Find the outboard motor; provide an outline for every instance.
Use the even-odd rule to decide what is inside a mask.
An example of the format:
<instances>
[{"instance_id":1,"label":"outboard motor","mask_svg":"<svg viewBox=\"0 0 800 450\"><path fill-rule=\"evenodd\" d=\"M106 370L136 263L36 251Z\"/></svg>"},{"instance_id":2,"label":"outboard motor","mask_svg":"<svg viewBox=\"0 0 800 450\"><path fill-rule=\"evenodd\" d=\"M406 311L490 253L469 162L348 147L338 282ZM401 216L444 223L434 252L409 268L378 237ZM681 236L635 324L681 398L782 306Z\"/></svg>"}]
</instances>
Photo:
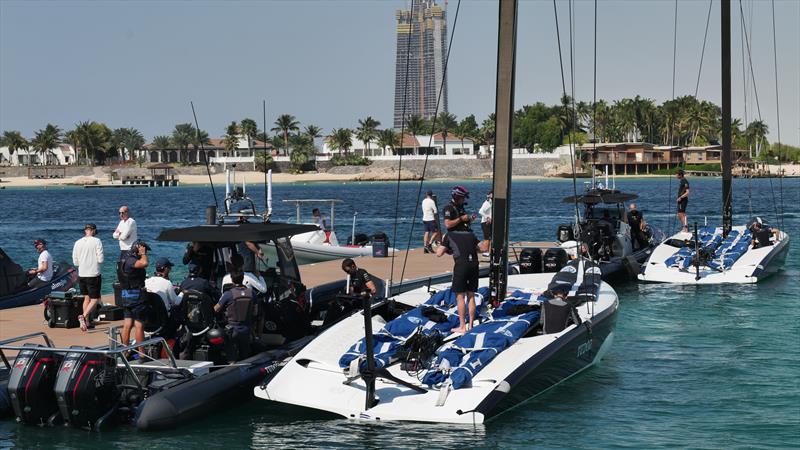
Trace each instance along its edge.
<instances>
[{"instance_id":1,"label":"outboard motor","mask_svg":"<svg viewBox=\"0 0 800 450\"><path fill-rule=\"evenodd\" d=\"M74 427L95 430L100 428L105 420L115 411L119 401L120 393L117 387L118 381L118 375L115 358L105 355L76 352L71 352L66 355L59 371L54 390L59 410L64 420ZM75 348L87 348L85 347L71 347Z\"/></svg>"},{"instance_id":2,"label":"outboard motor","mask_svg":"<svg viewBox=\"0 0 800 450\"><path fill-rule=\"evenodd\" d=\"M347 245L364 246L368 245L370 242L370 237L365 234L361 233L357 233L354 237L352 236L348 236Z\"/></svg>"},{"instance_id":3,"label":"outboard motor","mask_svg":"<svg viewBox=\"0 0 800 450\"><path fill-rule=\"evenodd\" d=\"M565 249L559 248L550 248L545 251L543 258L543 272L557 272L567 264L568 260L568 255Z\"/></svg>"},{"instance_id":4,"label":"outboard motor","mask_svg":"<svg viewBox=\"0 0 800 450\"><path fill-rule=\"evenodd\" d=\"M524 248L521 252L519 258L519 269L521 274L537 273L541 273L543 266L543 254L541 249L537 248Z\"/></svg>"},{"instance_id":5,"label":"outboard motor","mask_svg":"<svg viewBox=\"0 0 800 450\"><path fill-rule=\"evenodd\" d=\"M571 225L567 224L560 224L557 230L557 240L562 243L575 240L574 230Z\"/></svg>"},{"instance_id":6,"label":"outboard motor","mask_svg":"<svg viewBox=\"0 0 800 450\"><path fill-rule=\"evenodd\" d=\"M8 391L12 406L17 420L23 423L40 425L51 422L58 417L58 407L53 389L58 373L59 367L63 358L60 354L53 352L46 347L30 344L25 344L31 349L26 349L19 352L12 367L8 384Z\"/></svg>"}]
</instances>

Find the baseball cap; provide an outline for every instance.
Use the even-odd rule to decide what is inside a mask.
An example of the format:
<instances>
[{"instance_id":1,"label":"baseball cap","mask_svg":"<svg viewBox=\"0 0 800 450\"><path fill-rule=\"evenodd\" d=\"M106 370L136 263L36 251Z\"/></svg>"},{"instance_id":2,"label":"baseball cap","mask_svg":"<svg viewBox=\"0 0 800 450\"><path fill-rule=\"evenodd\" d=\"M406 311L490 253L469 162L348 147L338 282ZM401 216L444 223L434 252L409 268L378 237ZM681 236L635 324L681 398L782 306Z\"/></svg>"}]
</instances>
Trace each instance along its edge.
<instances>
[{"instance_id":1,"label":"baseball cap","mask_svg":"<svg viewBox=\"0 0 800 450\"><path fill-rule=\"evenodd\" d=\"M43 239L36 239L33 241L33 245L36 246L40 244L45 245L47 245L47 242Z\"/></svg>"},{"instance_id":2,"label":"baseball cap","mask_svg":"<svg viewBox=\"0 0 800 450\"><path fill-rule=\"evenodd\" d=\"M429 189L428 191L427 189L426 195L431 196L433 195L433 191Z\"/></svg>"},{"instance_id":3,"label":"baseball cap","mask_svg":"<svg viewBox=\"0 0 800 450\"><path fill-rule=\"evenodd\" d=\"M454 187L453 188L451 192L452 196L455 197L460 197L469 198L469 191L464 187L459 185Z\"/></svg>"},{"instance_id":4,"label":"baseball cap","mask_svg":"<svg viewBox=\"0 0 800 450\"><path fill-rule=\"evenodd\" d=\"M173 264L165 257L160 257L156 262L155 266L156 270L162 270L167 267L173 267Z\"/></svg>"},{"instance_id":5,"label":"baseball cap","mask_svg":"<svg viewBox=\"0 0 800 450\"><path fill-rule=\"evenodd\" d=\"M132 244L131 248L134 249L140 246L144 246L147 250L151 250L151 248L145 241L141 240L137 240Z\"/></svg>"},{"instance_id":6,"label":"baseball cap","mask_svg":"<svg viewBox=\"0 0 800 450\"><path fill-rule=\"evenodd\" d=\"M97 228L95 224L93 223L88 223L84 226L84 230L87 229L97 230Z\"/></svg>"}]
</instances>

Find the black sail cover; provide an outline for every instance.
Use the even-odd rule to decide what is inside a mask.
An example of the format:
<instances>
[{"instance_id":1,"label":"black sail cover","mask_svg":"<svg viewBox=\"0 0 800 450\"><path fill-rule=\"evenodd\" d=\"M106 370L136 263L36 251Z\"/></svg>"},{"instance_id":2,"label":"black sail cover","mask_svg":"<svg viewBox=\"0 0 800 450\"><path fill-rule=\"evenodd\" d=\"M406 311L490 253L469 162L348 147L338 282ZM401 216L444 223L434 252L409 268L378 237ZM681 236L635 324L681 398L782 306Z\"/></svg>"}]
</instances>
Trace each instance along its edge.
<instances>
[{"instance_id":1,"label":"black sail cover","mask_svg":"<svg viewBox=\"0 0 800 450\"><path fill-rule=\"evenodd\" d=\"M569 301L574 304L580 304L589 301L594 301L597 297L602 280L601 278L602 274L599 266L587 259L574 259L555 274L548 286L548 290L552 292L567 292Z\"/></svg>"},{"instance_id":2,"label":"black sail cover","mask_svg":"<svg viewBox=\"0 0 800 450\"><path fill-rule=\"evenodd\" d=\"M0 297L6 296L16 291L18 287L25 283L26 279L25 273L20 265L15 263L4 251L1 247L0 249Z\"/></svg>"}]
</instances>

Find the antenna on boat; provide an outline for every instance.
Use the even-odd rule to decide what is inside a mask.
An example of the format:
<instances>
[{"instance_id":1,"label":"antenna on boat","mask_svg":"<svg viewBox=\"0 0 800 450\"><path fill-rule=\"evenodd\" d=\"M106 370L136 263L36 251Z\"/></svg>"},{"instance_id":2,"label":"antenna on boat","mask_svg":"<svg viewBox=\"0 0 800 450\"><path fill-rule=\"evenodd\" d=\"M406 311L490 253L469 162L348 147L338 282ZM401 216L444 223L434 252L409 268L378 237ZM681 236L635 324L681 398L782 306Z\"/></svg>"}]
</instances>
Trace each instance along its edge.
<instances>
[{"instance_id":1,"label":"antenna on boat","mask_svg":"<svg viewBox=\"0 0 800 450\"><path fill-rule=\"evenodd\" d=\"M273 200L272 195L272 169L269 169L266 176L267 178L267 194L266 203L267 209L265 219L265 221L268 221L272 214L272 204Z\"/></svg>"},{"instance_id":2,"label":"antenna on boat","mask_svg":"<svg viewBox=\"0 0 800 450\"><path fill-rule=\"evenodd\" d=\"M204 156L205 165L207 170L207 172L215 203L215 208L218 209L218 202L214 187L209 165L208 155L205 151L203 141L200 136L200 130L194 106L192 101L189 102L191 107L196 129L195 131L197 140L199 143L201 151Z\"/></svg>"},{"instance_id":3,"label":"antenna on boat","mask_svg":"<svg viewBox=\"0 0 800 450\"><path fill-rule=\"evenodd\" d=\"M494 157L492 232L490 264L490 303L497 304L505 294L507 283L509 213L512 158L511 152L513 135L514 97L516 52L517 0L500 0L499 5L496 104L495 110L496 124L496 133Z\"/></svg>"},{"instance_id":4,"label":"antenna on boat","mask_svg":"<svg viewBox=\"0 0 800 450\"><path fill-rule=\"evenodd\" d=\"M266 101L262 99L263 119L263 127L264 138L263 142L264 170L265 198L265 204L267 209L264 218L264 222L269 222L272 212L272 170L267 168L267 141L266 114Z\"/></svg>"}]
</instances>

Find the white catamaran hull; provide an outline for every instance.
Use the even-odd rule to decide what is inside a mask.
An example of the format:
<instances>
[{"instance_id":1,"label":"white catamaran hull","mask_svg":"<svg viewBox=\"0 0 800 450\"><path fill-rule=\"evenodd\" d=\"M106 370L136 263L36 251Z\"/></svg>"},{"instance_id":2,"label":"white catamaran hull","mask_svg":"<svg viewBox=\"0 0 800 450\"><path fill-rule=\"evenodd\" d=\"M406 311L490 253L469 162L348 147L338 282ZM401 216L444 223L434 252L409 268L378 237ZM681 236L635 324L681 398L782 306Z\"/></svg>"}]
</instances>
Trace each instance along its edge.
<instances>
[{"instance_id":1,"label":"white catamaran hull","mask_svg":"<svg viewBox=\"0 0 800 450\"><path fill-rule=\"evenodd\" d=\"M297 262L300 265L347 258L353 258L373 255L373 249L371 245L361 246L345 246L339 245L336 235L332 232L326 237L325 232L321 230L314 231L293 236L291 240ZM274 246L267 245L265 248L266 257L272 261L276 258ZM388 255L395 249L388 249Z\"/></svg>"},{"instance_id":2,"label":"white catamaran hull","mask_svg":"<svg viewBox=\"0 0 800 450\"><path fill-rule=\"evenodd\" d=\"M789 247L789 237L785 232L780 231L774 244L766 247L754 248L750 247L732 266L723 270L717 270L705 265L700 265L698 270L693 264L684 269L669 266L664 262L680 249L669 244L671 240L682 241L692 239L692 233L686 232L679 232L656 248L648 261L643 267L639 279L644 281L665 283L688 284L756 283L777 272L783 266ZM737 226L732 229L741 232L745 230L745 226Z\"/></svg>"},{"instance_id":3,"label":"white catamaran hull","mask_svg":"<svg viewBox=\"0 0 800 450\"><path fill-rule=\"evenodd\" d=\"M351 345L364 336L364 319L362 314L355 314L326 331L301 351L264 386L255 388L254 393L260 398L329 412L355 420L380 420L459 423L482 423L485 419L514 407L562 382L594 364L603 356L611 344L618 305L617 295L609 285L602 283L598 301L580 306L579 311L584 324L571 325L559 333L523 337L499 354L474 376L471 386L442 393L439 388L429 388L426 393L419 393L378 377L376 384L377 405L365 411L365 382L359 378L347 385L338 361ZM554 274L509 275L509 292L519 286L544 291ZM421 304L431 297L426 287L398 296L394 300L413 306ZM389 373L405 381L421 387L420 380L395 365L389 366ZM380 316L373 316L373 330L379 330L384 324ZM443 290L447 285L433 286ZM483 279L481 284L485 286L489 280Z\"/></svg>"}]
</instances>

